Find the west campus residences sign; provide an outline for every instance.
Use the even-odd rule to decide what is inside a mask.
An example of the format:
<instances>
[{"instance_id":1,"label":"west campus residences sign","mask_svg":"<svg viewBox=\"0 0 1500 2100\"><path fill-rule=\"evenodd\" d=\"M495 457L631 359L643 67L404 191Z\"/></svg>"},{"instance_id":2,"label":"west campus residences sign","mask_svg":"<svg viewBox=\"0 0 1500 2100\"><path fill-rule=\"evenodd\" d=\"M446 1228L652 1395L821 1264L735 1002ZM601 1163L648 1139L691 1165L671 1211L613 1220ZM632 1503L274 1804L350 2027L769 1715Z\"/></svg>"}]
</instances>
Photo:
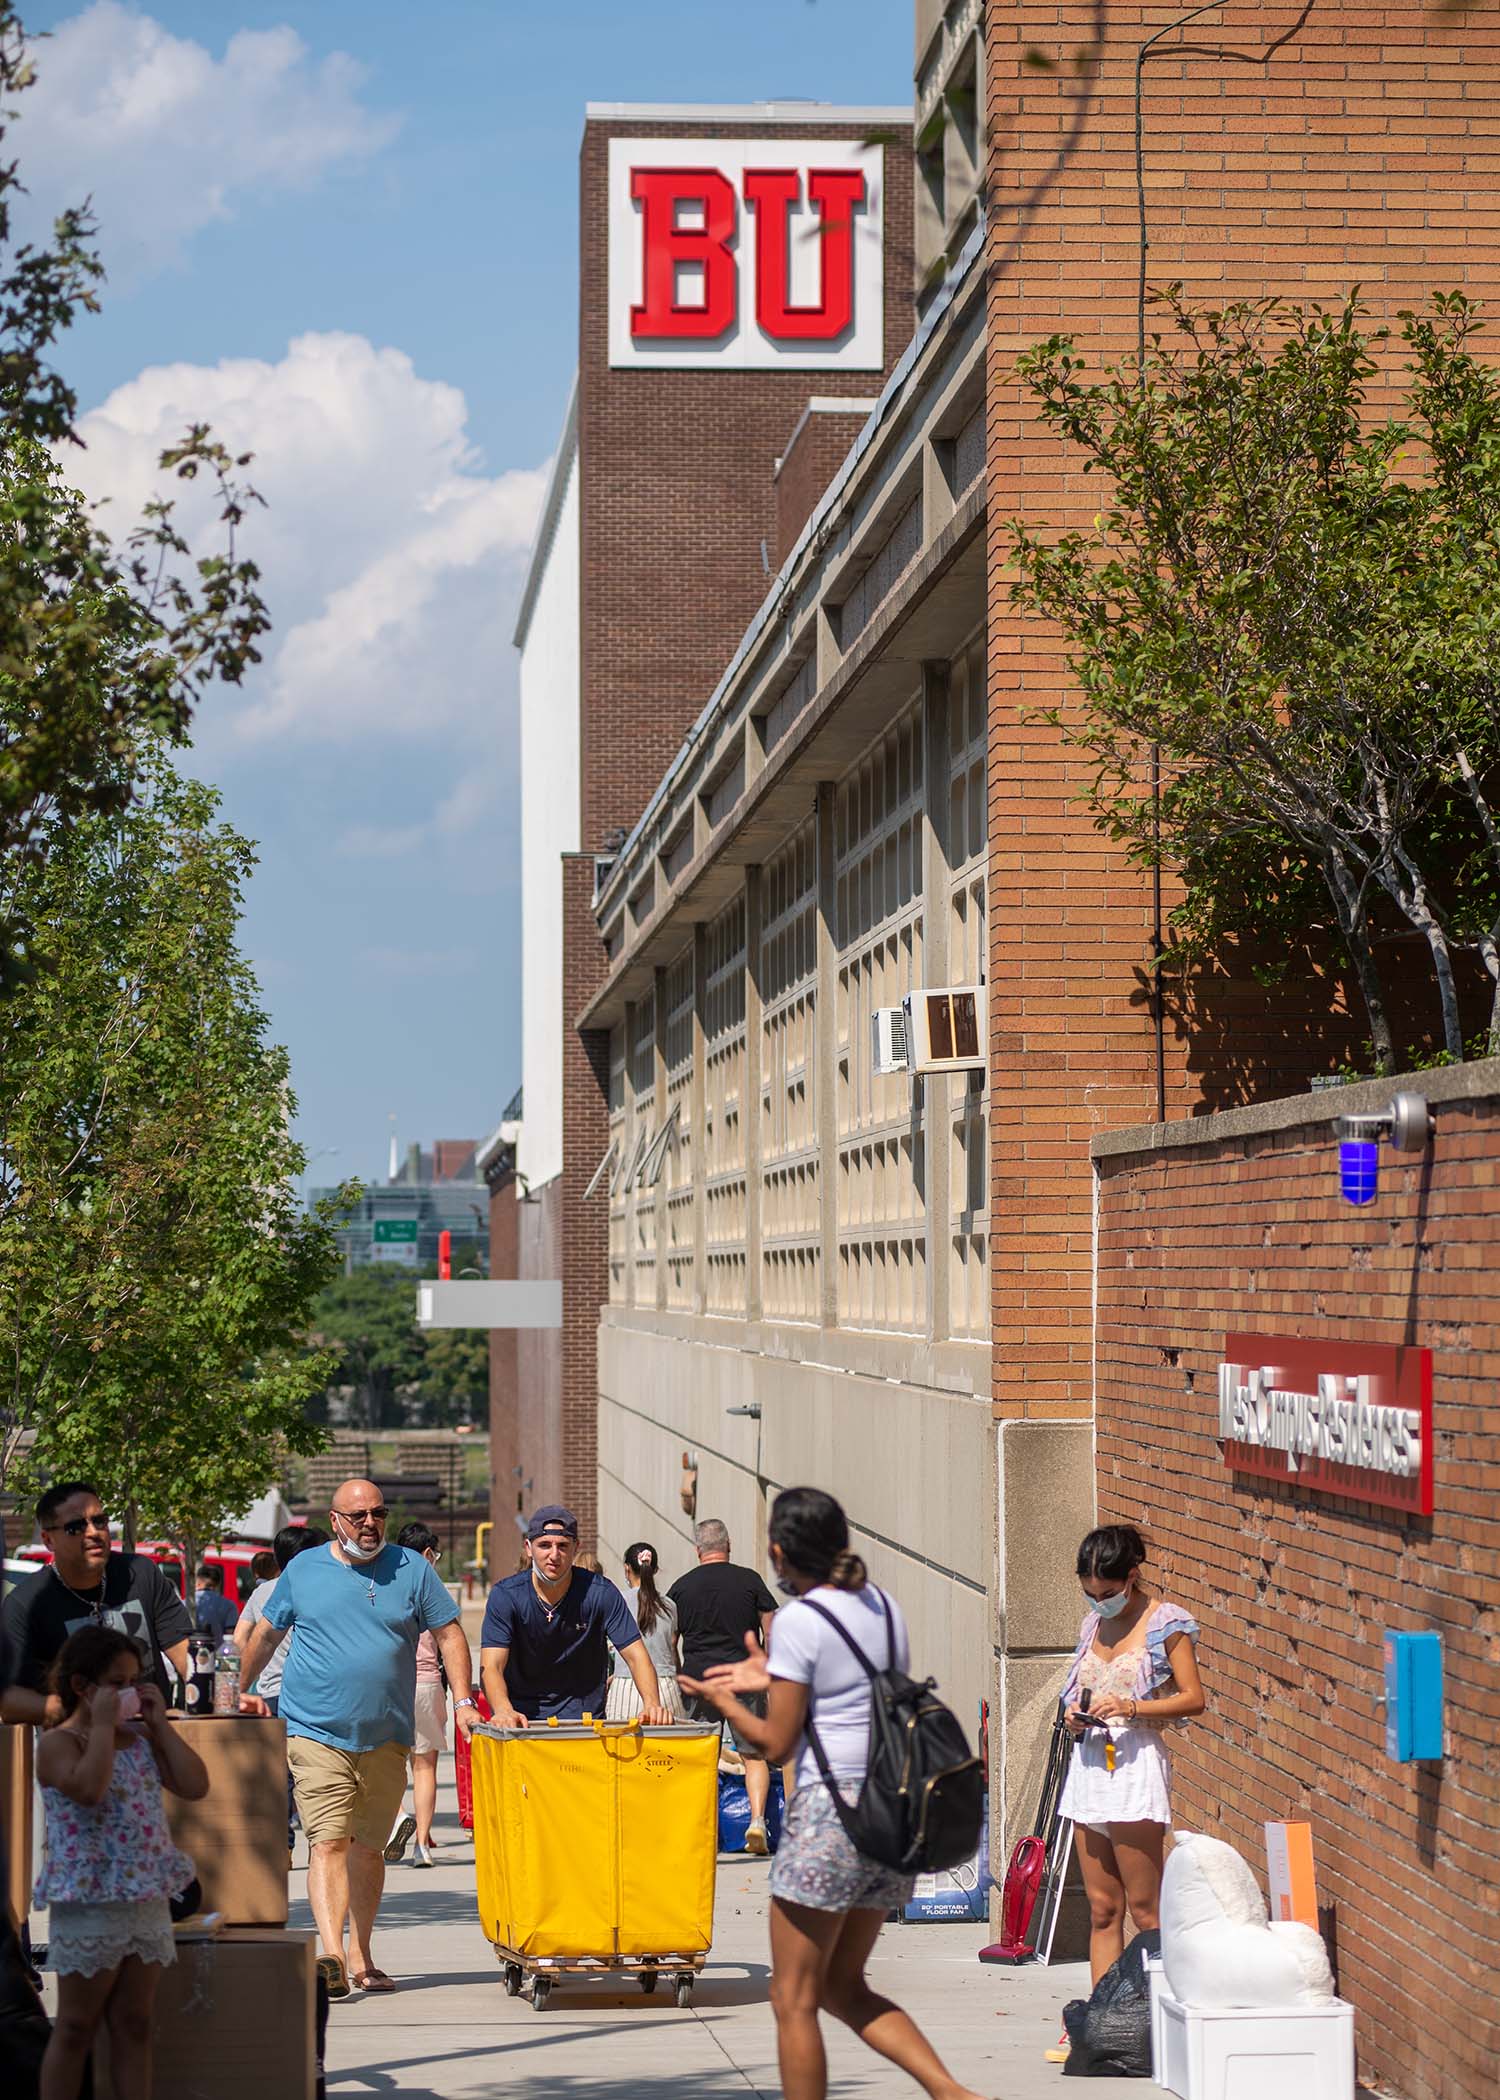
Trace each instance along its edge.
<instances>
[{"instance_id":1,"label":"west campus residences sign","mask_svg":"<svg viewBox=\"0 0 1500 2100\"><path fill-rule=\"evenodd\" d=\"M1285 1480L1311 1490L1356 1498L1413 1514L1430 1514L1433 1508L1431 1351L1423 1348L1296 1340L1260 1333L1227 1334L1218 1383L1218 1429L1226 1463L1234 1470Z\"/></svg>"}]
</instances>

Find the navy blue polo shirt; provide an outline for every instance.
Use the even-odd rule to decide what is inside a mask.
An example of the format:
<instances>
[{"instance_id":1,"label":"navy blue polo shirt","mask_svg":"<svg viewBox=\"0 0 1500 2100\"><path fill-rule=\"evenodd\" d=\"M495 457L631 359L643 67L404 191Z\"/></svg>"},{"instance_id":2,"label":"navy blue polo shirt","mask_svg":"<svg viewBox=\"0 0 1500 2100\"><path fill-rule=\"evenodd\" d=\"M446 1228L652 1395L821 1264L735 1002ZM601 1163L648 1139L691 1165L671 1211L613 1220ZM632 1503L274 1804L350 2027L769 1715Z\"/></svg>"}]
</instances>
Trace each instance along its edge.
<instances>
[{"instance_id":1,"label":"navy blue polo shirt","mask_svg":"<svg viewBox=\"0 0 1500 2100\"><path fill-rule=\"evenodd\" d=\"M538 1596L529 1569L496 1582L488 1599L481 1637L481 1649L507 1648L506 1687L515 1710L528 1719L576 1719L586 1711L603 1718L608 1667L607 1641L620 1651L641 1639L639 1627L620 1590L602 1574L574 1568L570 1587L554 1612L549 1613Z\"/></svg>"}]
</instances>

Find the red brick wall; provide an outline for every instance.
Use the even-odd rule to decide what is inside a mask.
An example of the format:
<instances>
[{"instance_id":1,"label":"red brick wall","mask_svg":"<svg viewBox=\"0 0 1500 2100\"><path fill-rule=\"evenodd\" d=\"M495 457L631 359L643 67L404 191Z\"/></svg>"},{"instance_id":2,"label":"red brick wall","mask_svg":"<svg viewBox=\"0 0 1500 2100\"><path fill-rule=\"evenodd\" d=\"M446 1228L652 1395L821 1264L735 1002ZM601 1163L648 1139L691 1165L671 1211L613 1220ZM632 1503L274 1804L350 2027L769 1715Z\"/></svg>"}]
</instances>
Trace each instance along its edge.
<instances>
[{"instance_id":1,"label":"red brick wall","mask_svg":"<svg viewBox=\"0 0 1500 2100\"><path fill-rule=\"evenodd\" d=\"M593 886L592 855L563 855L563 1039L564 1159L561 1194L561 1263L563 1314L560 1442L562 1499L577 1514L584 1549L594 1551L597 1519L597 1334L599 1310L608 1297L608 1197L602 1189L586 1203L582 1197L608 1144L608 1035L600 1031L578 1032L573 1021L604 977L605 953L590 908Z\"/></svg>"},{"instance_id":2,"label":"red brick wall","mask_svg":"<svg viewBox=\"0 0 1500 2100\"><path fill-rule=\"evenodd\" d=\"M1075 333L1092 364L1134 348L1136 265L1132 84L1136 46L1183 11L1170 5L1022 2L987 18L990 217L989 376L991 952L994 1389L998 1414L1088 1414L1090 1186L1085 1156L1091 1133L1156 1115L1152 1018L1141 975L1152 935L1149 886L1096 831L1078 799L1089 772L1034 715L1072 692L1056 638L1016 613L1007 600L1010 520L1086 526L1098 508L1098 486L1044 434L1013 376L1016 353L1057 329ZM1436 287L1460 285L1489 302L1500 289L1494 124L1500 101L1500 15L1477 7L1455 17L1432 5L1380 6L1318 0L1298 29L1299 0L1266 0L1178 30L1147 64L1145 99L1151 284L1179 281L1203 301L1278 294L1299 301L1339 299L1357 282L1377 314L1389 317ZM1168 1114L1282 1093L1309 1072L1332 1070L1367 1031L1328 989L1293 983L1272 999L1232 964L1171 1001L1166 1064ZM1028 47L1060 60L1050 75L1024 64ZM1097 62L1080 73L1073 61L1099 35Z\"/></svg>"},{"instance_id":3,"label":"red brick wall","mask_svg":"<svg viewBox=\"0 0 1500 2100\"><path fill-rule=\"evenodd\" d=\"M521 1480L512 1482L511 1508L516 1508L516 1495L535 1503L559 1499L563 1494L562 1423L563 1336L556 1330L527 1330L518 1335L519 1416L520 1425L518 1462L522 1468ZM553 1280L562 1275L562 1177L556 1177L518 1206L520 1275L539 1280Z\"/></svg>"},{"instance_id":4,"label":"red brick wall","mask_svg":"<svg viewBox=\"0 0 1500 2100\"><path fill-rule=\"evenodd\" d=\"M807 413L784 450L775 478L774 499L775 532L770 555L773 568L779 571L824 492L852 446L868 411L854 410L843 412L821 410ZM875 392L879 375L872 375L871 399Z\"/></svg>"},{"instance_id":5,"label":"red brick wall","mask_svg":"<svg viewBox=\"0 0 1500 2100\"><path fill-rule=\"evenodd\" d=\"M1500 1460L1492 1419L1500 1359L1500 1064L1492 1064L1487 1099L1439 1102L1428 1167L1383 1156L1381 1196L1368 1212L1354 1212L1337 1196L1334 1135L1328 1123L1100 1162L1097 1432L1099 1519L1142 1522L1154 1543L1151 1572L1198 1617L1209 1710L1175 1749L1174 1806L1180 1826L1227 1837L1263 1876L1265 1819L1312 1822L1321 1902L1334 1907L1341 1990L1356 2003L1361 2067L1411 2100L1487 2100L1496 2092L1500 1958ZM1216 1376L1227 1329L1425 1346L1434 1352L1435 1514L1425 1520L1228 1471L1216 1439ZM1444 1637L1446 1755L1441 1767L1391 1763L1383 1756L1382 1633L1425 1627Z\"/></svg>"},{"instance_id":6,"label":"red brick wall","mask_svg":"<svg viewBox=\"0 0 1500 2100\"><path fill-rule=\"evenodd\" d=\"M519 1442L519 1331L495 1328L489 1335L490 1516L494 1525L490 1540L492 1580L510 1571L506 1521ZM513 1280L521 1274L519 1264L517 1188L509 1176L489 1193L489 1273L492 1278Z\"/></svg>"},{"instance_id":7,"label":"red brick wall","mask_svg":"<svg viewBox=\"0 0 1500 2100\"><path fill-rule=\"evenodd\" d=\"M582 600L581 682L582 844L597 851L611 830L632 827L706 701L768 588L761 548L776 544L773 465L810 393L874 395L884 382L882 372L612 370L607 360L607 143L612 136L862 137L869 128L823 124L812 114L804 125L727 126L704 122L590 122L585 129L581 163L580 456ZM912 172L909 131L894 129L885 147L885 342L888 371L912 336Z\"/></svg>"}]
</instances>

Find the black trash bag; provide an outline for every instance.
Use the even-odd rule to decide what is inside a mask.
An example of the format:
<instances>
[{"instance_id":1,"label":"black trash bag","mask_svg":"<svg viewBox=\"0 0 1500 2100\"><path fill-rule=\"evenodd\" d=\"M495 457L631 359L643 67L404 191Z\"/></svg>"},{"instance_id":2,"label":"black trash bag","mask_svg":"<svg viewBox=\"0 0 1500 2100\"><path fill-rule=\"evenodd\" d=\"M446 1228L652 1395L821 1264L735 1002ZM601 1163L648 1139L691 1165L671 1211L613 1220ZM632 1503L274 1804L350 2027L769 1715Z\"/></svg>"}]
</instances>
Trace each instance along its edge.
<instances>
[{"instance_id":1,"label":"black trash bag","mask_svg":"<svg viewBox=\"0 0 1500 2100\"><path fill-rule=\"evenodd\" d=\"M1062 2016L1071 2047L1063 2075L1071 2077L1152 2077L1152 2061L1149 1986L1144 1964L1147 1956L1160 1954L1160 1932L1154 1929L1140 1933L1096 1985L1090 1999L1069 2002Z\"/></svg>"}]
</instances>

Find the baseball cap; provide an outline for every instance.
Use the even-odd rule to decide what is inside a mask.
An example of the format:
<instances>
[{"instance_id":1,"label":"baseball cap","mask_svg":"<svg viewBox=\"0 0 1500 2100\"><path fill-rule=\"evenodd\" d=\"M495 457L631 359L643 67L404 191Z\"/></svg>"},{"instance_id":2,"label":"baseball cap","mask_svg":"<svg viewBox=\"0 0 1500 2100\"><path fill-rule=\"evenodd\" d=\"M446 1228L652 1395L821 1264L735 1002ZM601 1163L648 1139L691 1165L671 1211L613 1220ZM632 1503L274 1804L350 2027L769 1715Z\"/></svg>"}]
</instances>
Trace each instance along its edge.
<instances>
[{"instance_id":1,"label":"baseball cap","mask_svg":"<svg viewBox=\"0 0 1500 2100\"><path fill-rule=\"evenodd\" d=\"M527 1527L526 1536L528 1540L536 1539L545 1532L561 1532L576 1541L579 1536L578 1518L563 1505L544 1505L534 1512Z\"/></svg>"}]
</instances>

